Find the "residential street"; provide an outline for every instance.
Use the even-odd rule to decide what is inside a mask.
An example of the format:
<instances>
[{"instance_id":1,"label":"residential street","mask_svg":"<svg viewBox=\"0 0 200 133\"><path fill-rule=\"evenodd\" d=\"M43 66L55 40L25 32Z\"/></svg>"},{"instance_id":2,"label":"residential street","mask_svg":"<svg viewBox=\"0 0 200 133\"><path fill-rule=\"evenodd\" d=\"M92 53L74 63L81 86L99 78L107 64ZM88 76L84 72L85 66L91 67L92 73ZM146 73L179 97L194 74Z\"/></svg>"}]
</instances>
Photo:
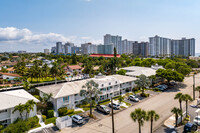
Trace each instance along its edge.
<instances>
[{"instance_id":1,"label":"residential street","mask_svg":"<svg viewBox=\"0 0 200 133\"><path fill-rule=\"evenodd\" d=\"M130 113L136 108L141 108L145 110L154 110L160 115L160 119L158 121L154 122L154 129L155 129L159 128L168 117L172 115L171 110L174 106L179 107L179 103L178 100L174 100L174 96L179 92L186 93L191 95L192 93L193 77L186 77L184 81L184 82L179 84L180 89L178 90L175 89L167 91L143 101L140 103L125 110L114 115L115 123L115 132L120 133L137 133L138 131L138 123L132 121L130 117ZM102 119L97 122L91 123L92 124L87 124L81 127L72 128L68 128L61 131L61 132L65 132L86 133L95 133L97 132L108 133L112 132L111 117L107 117L103 119ZM147 133L149 132L150 128L150 124L149 122L145 122L144 126L142 128L142 132ZM200 84L200 74L199 74L197 75L196 76L196 86ZM197 92L196 94L196 98L198 96ZM185 106L185 103L182 104Z\"/></svg>"}]
</instances>

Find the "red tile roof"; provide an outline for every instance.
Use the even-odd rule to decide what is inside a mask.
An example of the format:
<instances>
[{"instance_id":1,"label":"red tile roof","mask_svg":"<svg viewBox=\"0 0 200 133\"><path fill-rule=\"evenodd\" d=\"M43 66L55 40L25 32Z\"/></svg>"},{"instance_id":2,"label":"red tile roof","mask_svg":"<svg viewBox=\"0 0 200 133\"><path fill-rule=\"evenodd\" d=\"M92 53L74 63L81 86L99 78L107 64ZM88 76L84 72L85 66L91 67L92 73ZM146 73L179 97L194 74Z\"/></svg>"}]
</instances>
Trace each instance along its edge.
<instances>
[{"instance_id":1,"label":"red tile roof","mask_svg":"<svg viewBox=\"0 0 200 133\"><path fill-rule=\"evenodd\" d=\"M114 56L114 54L91 54L90 57L102 57L100 56L107 58L113 58ZM115 57L119 58L120 56L120 54L116 54L118 55Z\"/></svg>"},{"instance_id":2,"label":"red tile roof","mask_svg":"<svg viewBox=\"0 0 200 133\"><path fill-rule=\"evenodd\" d=\"M18 77L22 77L20 75L11 73L4 73L0 72L0 74L9 76Z\"/></svg>"},{"instance_id":3,"label":"red tile roof","mask_svg":"<svg viewBox=\"0 0 200 133\"><path fill-rule=\"evenodd\" d=\"M78 65L68 65L69 68L74 70L78 69L82 69L83 68Z\"/></svg>"}]
</instances>

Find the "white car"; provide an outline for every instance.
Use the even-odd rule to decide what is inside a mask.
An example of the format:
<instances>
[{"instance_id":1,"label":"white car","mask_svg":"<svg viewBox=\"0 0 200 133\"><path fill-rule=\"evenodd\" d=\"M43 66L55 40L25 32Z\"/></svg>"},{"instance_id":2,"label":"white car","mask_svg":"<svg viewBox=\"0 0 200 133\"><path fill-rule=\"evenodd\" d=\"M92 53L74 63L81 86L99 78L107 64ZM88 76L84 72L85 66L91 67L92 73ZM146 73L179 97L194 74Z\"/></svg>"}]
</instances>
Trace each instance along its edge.
<instances>
[{"instance_id":1,"label":"white car","mask_svg":"<svg viewBox=\"0 0 200 133\"><path fill-rule=\"evenodd\" d=\"M139 102L139 98L138 98L135 96L134 95L130 95L128 98L129 100L133 100L134 101Z\"/></svg>"},{"instance_id":2,"label":"white car","mask_svg":"<svg viewBox=\"0 0 200 133\"><path fill-rule=\"evenodd\" d=\"M195 124L200 125L200 116L196 116L193 121Z\"/></svg>"},{"instance_id":3,"label":"white car","mask_svg":"<svg viewBox=\"0 0 200 133\"><path fill-rule=\"evenodd\" d=\"M82 124L83 122L83 118L81 116L77 115L73 115L72 117L71 115L72 120L78 124Z\"/></svg>"},{"instance_id":4,"label":"white car","mask_svg":"<svg viewBox=\"0 0 200 133\"><path fill-rule=\"evenodd\" d=\"M116 103L113 103L113 110L114 109L118 110L119 108L120 110L120 105ZM109 102L109 107L111 107L112 109L112 104L110 103Z\"/></svg>"}]
</instances>

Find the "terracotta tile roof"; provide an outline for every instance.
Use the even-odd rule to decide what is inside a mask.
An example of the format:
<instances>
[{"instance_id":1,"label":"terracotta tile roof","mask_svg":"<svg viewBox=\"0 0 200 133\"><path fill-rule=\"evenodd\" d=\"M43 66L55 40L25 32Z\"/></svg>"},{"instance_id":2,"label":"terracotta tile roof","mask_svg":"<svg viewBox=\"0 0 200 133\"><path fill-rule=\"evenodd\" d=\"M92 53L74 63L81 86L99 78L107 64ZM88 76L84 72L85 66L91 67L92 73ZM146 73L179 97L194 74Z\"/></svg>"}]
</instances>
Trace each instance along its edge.
<instances>
[{"instance_id":1,"label":"terracotta tile roof","mask_svg":"<svg viewBox=\"0 0 200 133\"><path fill-rule=\"evenodd\" d=\"M11 73L4 73L0 72L0 74L9 76L18 77L22 77L20 75Z\"/></svg>"},{"instance_id":2,"label":"terracotta tile roof","mask_svg":"<svg viewBox=\"0 0 200 133\"><path fill-rule=\"evenodd\" d=\"M5 69L8 71L14 71L16 70L12 67Z\"/></svg>"},{"instance_id":3,"label":"terracotta tile roof","mask_svg":"<svg viewBox=\"0 0 200 133\"><path fill-rule=\"evenodd\" d=\"M107 58L113 58L114 56L114 54L91 54L90 57L102 57L100 56ZM121 57L120 56L120 54L117 54L117 58Z\"/></svg>"},{"instance_id":4,"label":"terracotta tile roof","mask_svg":"<svg viewBox=\"0 0 200 133\"><path fill-rule=\"evenodd\" d=\"M74 70L77 69L81 69L83 68L78 65L68 65L69 68Z\"/></svg>"}]
</instances>

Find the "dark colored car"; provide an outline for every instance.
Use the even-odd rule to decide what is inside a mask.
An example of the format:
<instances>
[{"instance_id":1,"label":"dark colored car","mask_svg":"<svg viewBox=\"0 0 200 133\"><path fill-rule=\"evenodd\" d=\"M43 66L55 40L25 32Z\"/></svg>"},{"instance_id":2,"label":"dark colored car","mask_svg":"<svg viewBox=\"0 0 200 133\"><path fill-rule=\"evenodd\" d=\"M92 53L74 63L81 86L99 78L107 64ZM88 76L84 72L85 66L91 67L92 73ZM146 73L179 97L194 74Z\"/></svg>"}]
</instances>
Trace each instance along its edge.
<instances>
[{"instance_id":1,"label":"dark colored car","mask_svg":"<svg viewBox=\"0 0 200 133\"><path fill-rule=\"evenodd\" d=\"M187 122L189 123L185 124L184 129L184 133L193 132L191 131L196 131L197 129L197 125Z\"/></svg>"}]
</instances>

